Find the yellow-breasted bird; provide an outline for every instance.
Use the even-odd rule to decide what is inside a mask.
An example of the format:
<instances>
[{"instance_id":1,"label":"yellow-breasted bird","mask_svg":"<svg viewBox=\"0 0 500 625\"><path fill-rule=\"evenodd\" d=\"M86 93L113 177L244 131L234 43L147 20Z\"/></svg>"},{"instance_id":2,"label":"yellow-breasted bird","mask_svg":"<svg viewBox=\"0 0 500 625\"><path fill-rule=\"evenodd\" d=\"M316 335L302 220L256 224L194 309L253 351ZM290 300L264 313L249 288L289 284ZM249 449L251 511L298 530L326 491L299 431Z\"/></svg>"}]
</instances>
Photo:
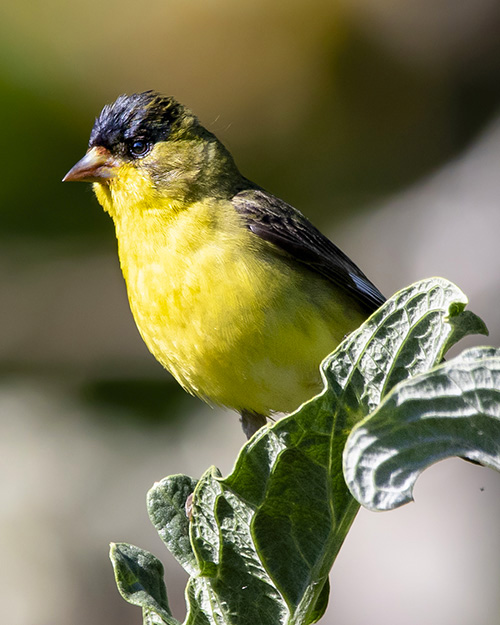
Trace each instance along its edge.
<instances>
[{"instance_id":1,"label":"yellow-breasted bird","mask_svg":"<svg viewBox=\"0 0 500 625\"><path fill-rule=\"evenodd\" d=\"M205 129L191 111L170 97L151 91L122 97L105 107L95 121L86 155L66 174L64 181L91 181L99 202L115 221L121 267L127 286L131 309L139 330L148 348L186 390L210 403L228 406L240 413L244 431L249 437L275 412L290 412L321 389L319 363L343 338L385 301L382 295L357 266L297 210L241 175L228 151L213 134Z\"/></svg>"}]
</instances>

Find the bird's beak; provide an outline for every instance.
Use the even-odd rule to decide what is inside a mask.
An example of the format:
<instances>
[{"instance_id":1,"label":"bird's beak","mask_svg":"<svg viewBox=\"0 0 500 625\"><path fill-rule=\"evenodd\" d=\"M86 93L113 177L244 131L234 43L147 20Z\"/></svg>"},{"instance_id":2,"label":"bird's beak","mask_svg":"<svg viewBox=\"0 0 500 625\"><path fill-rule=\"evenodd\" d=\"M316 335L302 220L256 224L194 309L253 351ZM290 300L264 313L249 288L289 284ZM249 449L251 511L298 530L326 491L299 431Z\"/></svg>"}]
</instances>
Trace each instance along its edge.
<instances>
[{"instance_id":1,"label":"bird's beak","mask_svg":"<svg viewBox=\"0 0 500 625\"><path fill-rule=\"evenodd\" d=\"M63 182L68 181L98 182L102 183L106 182L115 175L114 171L118 163L107 149L99 146L90 149L83 158L76 163L63 178Z\"/></svg>"}]
</instances>

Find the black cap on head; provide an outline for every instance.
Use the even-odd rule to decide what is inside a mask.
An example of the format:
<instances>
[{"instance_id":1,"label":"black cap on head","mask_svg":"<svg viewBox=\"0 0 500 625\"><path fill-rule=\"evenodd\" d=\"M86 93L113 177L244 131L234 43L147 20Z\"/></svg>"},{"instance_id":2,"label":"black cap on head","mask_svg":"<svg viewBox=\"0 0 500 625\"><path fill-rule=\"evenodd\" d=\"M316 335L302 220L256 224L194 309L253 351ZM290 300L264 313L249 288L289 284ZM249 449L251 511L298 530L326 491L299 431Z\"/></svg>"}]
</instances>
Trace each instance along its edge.
<instances>
[{"instance_id":1,"label":"black cap on head","mask_svg":"<svg viewBox=\"0 0 500 625\"><path fill-rule=\"evenodd\" d=\"M96 120L90 136L89 147L102 146L113 152L126 153L128 145L139 139L152 144L167 138L173 125L180 115L182 107L176 100L153 91L147 91L139 94L119 96L115 102L105 106Z\"/></svg>"}]
</instances>

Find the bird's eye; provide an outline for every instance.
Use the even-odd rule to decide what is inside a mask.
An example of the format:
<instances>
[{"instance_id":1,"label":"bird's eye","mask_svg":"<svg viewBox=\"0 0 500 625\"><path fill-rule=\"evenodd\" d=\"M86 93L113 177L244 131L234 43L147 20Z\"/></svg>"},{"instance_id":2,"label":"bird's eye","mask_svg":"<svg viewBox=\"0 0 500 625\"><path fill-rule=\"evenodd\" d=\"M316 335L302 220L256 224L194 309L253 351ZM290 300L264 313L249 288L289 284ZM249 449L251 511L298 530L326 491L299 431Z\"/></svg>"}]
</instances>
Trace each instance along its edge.
<instances>
[{"instance_id":1,"label":"bird's eye","mask_svg":"<svg viewBox=\"0 0 500 625\"><path fill-rule=\"evenodd\" d=\"M142 157L146 155L149 151L152 145L146 141L142 139L137 139L130 143L129 150L131 155L135 157Z\"/></svg>"}]
</instances>

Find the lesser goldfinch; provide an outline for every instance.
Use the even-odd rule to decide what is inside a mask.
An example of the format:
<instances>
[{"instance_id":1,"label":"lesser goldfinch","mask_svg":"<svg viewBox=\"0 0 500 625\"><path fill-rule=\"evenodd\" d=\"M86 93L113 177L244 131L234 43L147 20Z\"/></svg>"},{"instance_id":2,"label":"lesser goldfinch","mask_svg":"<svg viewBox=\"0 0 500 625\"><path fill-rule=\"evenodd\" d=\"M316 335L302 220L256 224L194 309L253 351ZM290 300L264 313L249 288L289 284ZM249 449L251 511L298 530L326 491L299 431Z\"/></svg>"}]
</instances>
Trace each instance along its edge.
<instances>
[{"instance_id":1,"label":"lesser goldfinch","mask_svg":"<svg viewBox=\"0 0 500 625\"><path fill-rule=\"evenodd\" d=\"M87 154L66 174L64 181L91 181L99 202L114 220L120 261L135 322L148 348L187 391L212 404L227 406L239 412L245 433L249 437L275 413L289 413L321 389L319 363L342 339L383 303L384 297L356 265L297 210L241 175L230 153L213 134L203 127L193 113L174 99L151 91L128 96L123 95L102 110L92 129Z\"/></svg>"}]
</instances>

